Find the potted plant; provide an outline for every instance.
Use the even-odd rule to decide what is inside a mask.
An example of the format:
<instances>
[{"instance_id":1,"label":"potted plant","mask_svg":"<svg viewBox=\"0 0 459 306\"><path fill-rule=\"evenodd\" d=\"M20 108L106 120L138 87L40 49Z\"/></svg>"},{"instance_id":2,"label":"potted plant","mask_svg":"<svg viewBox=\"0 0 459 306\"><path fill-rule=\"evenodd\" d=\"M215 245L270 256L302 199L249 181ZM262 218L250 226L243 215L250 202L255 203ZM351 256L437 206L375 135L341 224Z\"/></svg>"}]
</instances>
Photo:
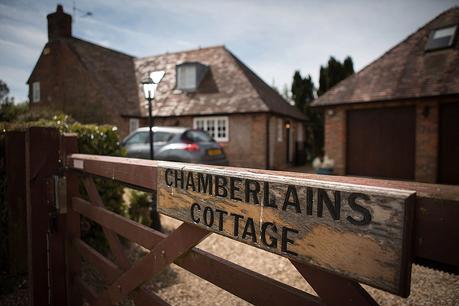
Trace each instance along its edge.
<instances>
[{"instance_id":1,"label":"potted plant","mask_svg":"<svg viewBox=\"0 0 459 306\"><path fill-rule=\"evenodd\" d=\"M332 175L334 171L334 160L327 157L329 156L325 155L323 158L317 157L314 159L312 165L318 175L319 174Z\"/></svg>"}]
</instances>

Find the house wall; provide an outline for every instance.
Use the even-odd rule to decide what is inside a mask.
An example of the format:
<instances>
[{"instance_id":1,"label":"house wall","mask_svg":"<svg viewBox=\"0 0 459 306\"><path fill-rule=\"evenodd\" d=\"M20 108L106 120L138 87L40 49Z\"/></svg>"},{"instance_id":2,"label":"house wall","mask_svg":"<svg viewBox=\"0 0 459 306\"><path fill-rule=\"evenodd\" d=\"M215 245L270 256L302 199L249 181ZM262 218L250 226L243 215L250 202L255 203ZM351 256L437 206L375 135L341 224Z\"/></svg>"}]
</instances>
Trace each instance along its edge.
<instances>
[{"instance_id":1,"label":"house wall","mask_svg":"<svg viewBox=\"0 0 459 306\"><path fill-rule=\"evenodd\" d=\"M434 183L437 181L438 169L438 152L439 140L438 129L439 123L438 116L440 103L458 102L458 97L441 97L439 98L419 99L394 101L388 102L370 103L329 107L325 109L325 153L335 161L335 174L342 175L346 175L346 115L347 111L355 109L377 109L389 107L414 106L416 108L415 157L415 180L421 182Z\"/></svg>"},{"instance_id":2,"label":"house wall","mask_svg":"<svg viewBox=\"0 0 459 306\"><path fill-rule=\"evenodd\" d=\"M266 168L266 114L235 114L228 115L229 121L229 142L220 142L229 161L231 166L239 167L262 168ZM184 117L155 118L155 125L166 126L176 126L193 127L193 116L182 116ZM145 120L145 124L149 123Z\"/></svg>"},{"instance_id":3,"label":"house wall","mask_svg":"<svg viewBox=\"0 0 459 306\"><path fill-rule=\"evenodd\" d=\"M286 151L287 149L285 122L289 120L291 127L291 159L294 163L295 155L295 145L297 138L298 121L288 118L267 114L234 114L229 116L229 142L220 142L230 163L230 166L239 167L257 168L262 169L268 168L275 169L284 169L291 165L287 163ZM155 125L193 127L193 117L188 116L182 117L160 118L155 118ZM282 142L277 141L278 132L277 127L277 120L282 119ZM267 151L268 147L268 136L270 147L269 157ZM140 124L146 125L148 121L144 121ZM269 136L268 135L268 124L269 126ZM268 158L270 161L268 166Z\"/></svg>"},{"instance_id":4,"label":"house wall","mask_svg":"<svg viewBox=\"0 0 459 306\"><path fill-rule=\"evenodd\" d=\"M29 80L29 95L30 101L32 101L32 83L36 81L40 82L40 101L38 102L30 102L31 110L49 109L61 111L72 116L76 120L82 123L109 124L117 125L121 138L125 137L129 132L128 120L118 116L118 110L114 109L110 100L100 91L95 82L73 53L68 48L68 47L58 40L48 43L45 47L35 69Z\"/></svg>"}]
</instances>

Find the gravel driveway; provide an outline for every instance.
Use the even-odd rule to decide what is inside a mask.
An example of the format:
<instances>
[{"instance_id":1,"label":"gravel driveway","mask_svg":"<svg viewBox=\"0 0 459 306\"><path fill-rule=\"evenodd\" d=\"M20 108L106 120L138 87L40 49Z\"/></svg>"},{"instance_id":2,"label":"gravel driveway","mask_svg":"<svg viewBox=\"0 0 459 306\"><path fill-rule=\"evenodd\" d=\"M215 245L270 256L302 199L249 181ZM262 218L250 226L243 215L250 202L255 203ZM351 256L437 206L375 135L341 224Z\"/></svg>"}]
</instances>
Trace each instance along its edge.
<instances>
[{"instance_id":1,"label":"gravel driveway","mask_svg":"<svg viewBox=\"0 0 459 306\"><path fill-rule=\"evenodd\" d=\"M281 257L219 235L212 234L197 246L202 249L252 270L315 295L315 292L290 263L287 259ZM177 266L173 265L150 282L150 287L160 296L172 305L248 305L250 304ZM412 271L412 287L410 297L406 299L363 285L380 305L459 305L459 276L452 275L415 265ZM180 224L180 222L162 215L163 226L167 230L171 230Z\"/></svg>"}]
</instances>

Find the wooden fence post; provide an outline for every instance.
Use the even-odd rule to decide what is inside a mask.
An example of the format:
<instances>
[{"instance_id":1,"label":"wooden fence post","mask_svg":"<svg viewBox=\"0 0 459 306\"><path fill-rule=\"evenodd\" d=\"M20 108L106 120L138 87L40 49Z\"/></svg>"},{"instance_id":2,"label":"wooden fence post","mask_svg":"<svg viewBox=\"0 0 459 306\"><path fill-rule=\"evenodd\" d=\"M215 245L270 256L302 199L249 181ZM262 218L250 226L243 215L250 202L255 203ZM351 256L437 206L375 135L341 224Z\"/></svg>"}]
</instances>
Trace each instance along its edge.
<instances>
[{"instance_id":1,"label":"wooden fence post","mask_svg":"<svg viewBox=\"0 0 459 306\"><path fill-rule=\"evenodd\" d=\"M26 148L28 145L26 142L26 131L9 131L6 135L5 143L6 179L7 184L6 197L8 216L8 252L9 272L14 275L27 273L27 225L26 221L27 217L26 202Z\"/></svg>"},{"instance_id":2,"label":"wooden fence post","mask_svg":"<svg viewBox=\"0 0 459 306\"><path fill-rule=\"evenodd\" d=\"M49 258L48 253L50 238L49 232L50 208L53 204L54 193L53 192L53 176L57 174L58 170L59 134L57 129L32 127L26 131L26 140L28 143L28 149L26 155L26 183L28 246L29 300L31 305L51 305L51 293L49 283Z\"/></svg>"},{"instance_id":3,"label":"wooden fence post","mask_svg":"<svg viewBox=\"0 0 459 306\"><path fill-rule=\"evenodd\" d=\"M66 171L65 174L67 190L67 200L66 229L65 237L66 245L67 267L67 305L81 305L82 302L79 285L79 279L81 268L81 261L79 253L74 241L80 238L80 215L71 208L72 197L79 196L79 182L76 175L70 171ZM61 158L66 168L68 168L67 161L67 156L74 153L78 153L77 139L76 135L65 135L62 139L62 156Z\"/></svg>"}]
</instances>

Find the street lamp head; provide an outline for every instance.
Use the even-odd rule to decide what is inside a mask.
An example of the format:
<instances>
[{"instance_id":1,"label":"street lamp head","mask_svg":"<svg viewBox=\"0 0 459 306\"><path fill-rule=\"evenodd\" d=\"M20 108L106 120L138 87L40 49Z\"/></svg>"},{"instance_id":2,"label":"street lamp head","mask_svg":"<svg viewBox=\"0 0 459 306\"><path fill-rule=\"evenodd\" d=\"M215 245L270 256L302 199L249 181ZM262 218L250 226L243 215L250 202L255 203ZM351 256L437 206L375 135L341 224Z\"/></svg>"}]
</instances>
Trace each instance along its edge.
<instances>
[{"instance_id":1,"label":"street lamp head","mask_svg":"<svg viewBox=\"0 0 459 306\"><path fill-rule=\"evenodd\" d=\"M151 73L150 72L150 77L152 80L154 84L159 84L159 83L163 78L165 74L165 71L161 70L157 71L155 71Z\"/></svg>"},{"instance_id":2,"label":"street lamp head","mask_svg":"<svg viewBox=\"0 0 459 306\"><path fill-rule=\"evenodd\" d=\"M153 98L154 98L155 93L157 85L153 81L149 76L148 78L142 81L141 83L143 86L144 94L146 99Z\"/></svg>"},{"instance_id":3,"label":"street lamp head","mask_svg":"<svg viewBox=\"0 0 459 306\"><path fill-rule=\"evenodd\" d=\"M165 75L165 71L155 71L150 73L149 77L144 80L141 82L143 86L145 98L148 99L153 99L155 95L155 93L157 86L164 76Z\"/></svg>"}]
</instances>

